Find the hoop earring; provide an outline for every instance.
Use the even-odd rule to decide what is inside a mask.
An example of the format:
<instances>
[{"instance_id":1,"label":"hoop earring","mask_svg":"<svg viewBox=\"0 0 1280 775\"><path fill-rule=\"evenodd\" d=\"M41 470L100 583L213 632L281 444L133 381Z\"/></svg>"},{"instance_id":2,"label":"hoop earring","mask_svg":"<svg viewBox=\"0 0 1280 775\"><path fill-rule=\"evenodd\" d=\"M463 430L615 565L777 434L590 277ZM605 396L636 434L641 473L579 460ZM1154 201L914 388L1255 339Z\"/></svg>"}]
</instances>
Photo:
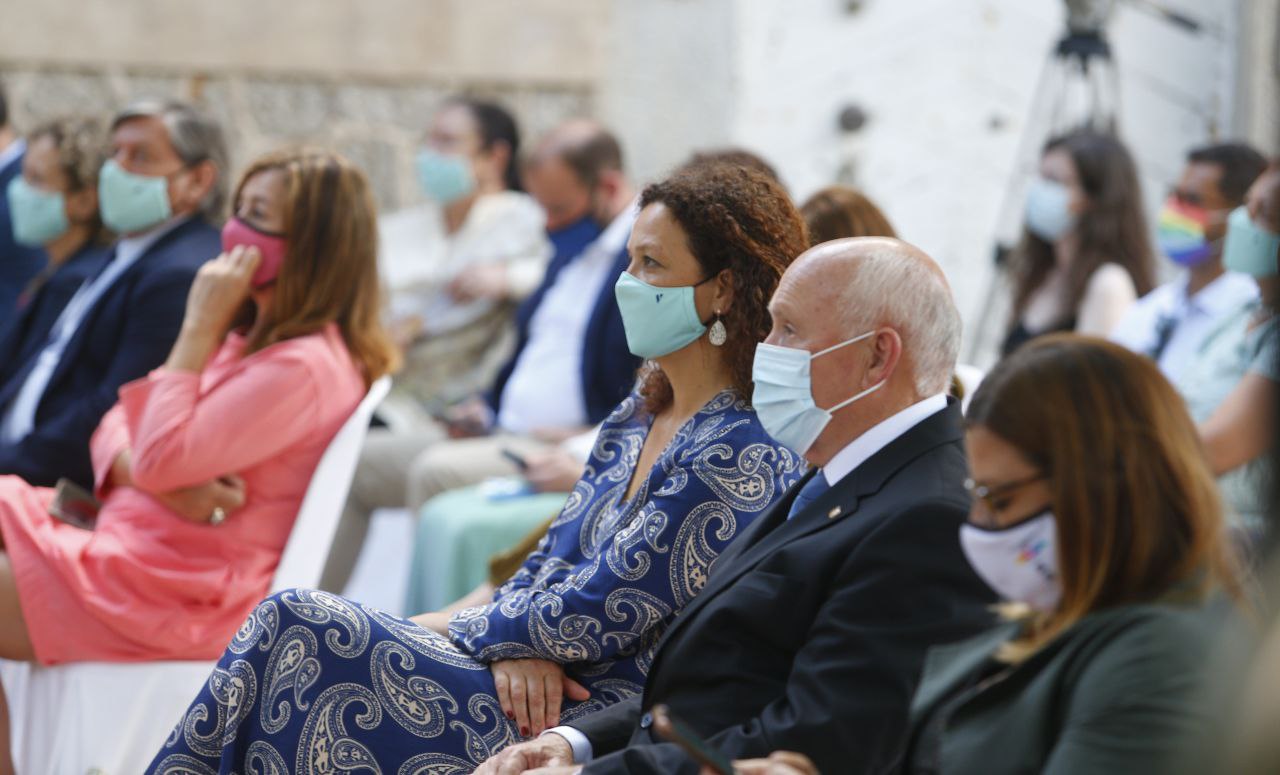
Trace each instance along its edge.
<instances>
[{"instance_id":1,"label":"hoop earring","mask_svg":"<svg viewBox=\"0 0 1280 775\"><path fill-rule=\"evenodd\" d=\"M709 338L709 342L714 346L719 347L724 345L727 340L727 330L723 323L719 312L715 312L715 320L710 327Z\"/></svg>"}]
</instances>

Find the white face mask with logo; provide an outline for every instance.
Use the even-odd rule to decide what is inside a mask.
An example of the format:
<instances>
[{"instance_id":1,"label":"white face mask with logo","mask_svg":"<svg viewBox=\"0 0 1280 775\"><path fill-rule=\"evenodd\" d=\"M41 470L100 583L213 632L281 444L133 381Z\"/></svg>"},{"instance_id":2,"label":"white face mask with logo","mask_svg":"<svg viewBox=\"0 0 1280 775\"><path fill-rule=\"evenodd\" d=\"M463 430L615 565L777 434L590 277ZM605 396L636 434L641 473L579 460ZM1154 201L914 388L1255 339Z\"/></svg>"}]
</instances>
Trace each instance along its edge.
<instances>
[{"instance_id":1,"label":"white face mask with logo","mask_svg":"<svg viewBox=\"0 0 1280 775\"><path fill-rule=\"evenodd\" d=\"M1056 522L1052 512L1047 510L1039 515L1003 528L983 528L968 522L960 527L960 539L963 552L977 574L1004 600L1023 603L1038 611L1047 612L1054 610L1060 601L1062 589L1058 573L1056 538Z\"/></svg>"}]
</instances>

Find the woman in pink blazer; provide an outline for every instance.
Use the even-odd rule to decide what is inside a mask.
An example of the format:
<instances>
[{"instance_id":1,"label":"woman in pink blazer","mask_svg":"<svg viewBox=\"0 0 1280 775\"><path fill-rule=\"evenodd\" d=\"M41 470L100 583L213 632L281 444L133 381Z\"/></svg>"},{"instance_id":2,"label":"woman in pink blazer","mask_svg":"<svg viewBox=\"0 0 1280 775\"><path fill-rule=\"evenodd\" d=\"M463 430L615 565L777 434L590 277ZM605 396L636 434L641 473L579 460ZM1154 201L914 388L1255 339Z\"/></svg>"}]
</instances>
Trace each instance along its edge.
<instances>
[{"instance_id":1,"label":"woman in pink blazer","mask_svg":"<svg viewBox=\"0 0 1280 775\"><path fill-rule=\"evenodd\" d=\"M375 379L391 369L397 356L379 324L375 210L365 176L347 161L331 153L309 151L271 154L252 165L237 188L234 216L223 230L224 253L202 267L191 290L183 326L166 364L147 377L125 385L91 441L100 509L92 529L74 526L51 515L54 490L31 487L18 477L0 476L0 657L54 663L82 660L214 659L267 590L308 484L323 451Z\"/></svg>"}]
</instances>

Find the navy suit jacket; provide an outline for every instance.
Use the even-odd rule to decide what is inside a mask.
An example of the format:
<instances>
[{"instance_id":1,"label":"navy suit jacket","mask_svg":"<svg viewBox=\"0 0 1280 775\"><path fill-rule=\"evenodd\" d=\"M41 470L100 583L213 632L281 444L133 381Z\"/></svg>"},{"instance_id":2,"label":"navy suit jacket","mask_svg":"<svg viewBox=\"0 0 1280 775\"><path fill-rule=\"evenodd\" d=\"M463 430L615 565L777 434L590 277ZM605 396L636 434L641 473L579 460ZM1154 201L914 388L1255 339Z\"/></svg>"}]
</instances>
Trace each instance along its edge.
<instances>
[{"instance_id":1,"label":"navy suit jacket","mask_svg":"<svg viewBox=\"0 0 1280 775\"><path fill-rule=\"evenodd\" d=\"M700 767L674 744L664 742L652 731L651 707L661 702L729 759L764 757L774 750L803 751L826 773L885 773L897 768L906 739L909 706L929 647L969 637L993 624L993 594L974 573L960 549L959 532L969 508L960 406L952 400L947 409L927 418L877 452L788 520L787 515L808 476L738 536L715 562L704 588L678 615L655 647L643 694L568 723L588 736L596 756L584 773L698 774Z\"/></svg>"},{"instance_id":2,"label":"navy suit jacket","mask_svg":"<svg viewBox=\"0 0 1280 775\"><path fill-rule=\"evenodd\" d=\"M48 259L43 249L26 247L18 244L14 239L7 189L10 182L21 173L22 159L25 154L20 154L17 158L0 170L0 321L7 320L20 293L45 264Z\"/></svg>"},{"instance_id":3,"label":"navy suit jacket","mask_svg":"<svg viewBox=\"0 0 1280 775\"><path fill-rule=\"evenodd\" d=\"M582 364L581 381L588 422L593 425L602 421L630 393L641 360L630 353L614 291L615 280L625 269L629 260L625 247L617 256L594 303L582 343ZM601 233L600 227L587 217L550 235L555 254L539 287L518 309L516 315L517 345L513 355L498 374L488 399L495 413L499 411L502 393L529 338L530 323L537 309L563 269L578 257Z\"/></svg>"},{"instance_id":4,"label":"navy suit jacket","mask_svg":"<svg viewBox=\"0 0 1280 775\"><path fill-rule=\"evenodd\" d=\"M74 295L81 284L99 269L107 259L109 247L87 243L60 265L37 290L24 300L20 295L16 306L0 326L0 376L19 368L38 353L62 310Z\"/></svg>"},{"instance_id":5,"label":"navy suit jacket","mask_svg":"<svg viewBox=\"0 0 1280 775\"><path fill-rule=\"evenodd\" d=\"M88 441L105 413L116 401L119 386L143 376L164 362L181 326L190 286L199 267L220 252L220 233L205 221L192 217L162 237L125 271L89 311L65 349L39 404L34 431L19 443L0 445L0 473L20 475L33 485L50 486L64 476L87 488L94 484ZM7 409L36 361L31 356L23 362L0 364L0 408ZM40 342L37 353L50 333L30 331ZM106 264L101 259L94 273Z\"/></svg>"}]
</instances>

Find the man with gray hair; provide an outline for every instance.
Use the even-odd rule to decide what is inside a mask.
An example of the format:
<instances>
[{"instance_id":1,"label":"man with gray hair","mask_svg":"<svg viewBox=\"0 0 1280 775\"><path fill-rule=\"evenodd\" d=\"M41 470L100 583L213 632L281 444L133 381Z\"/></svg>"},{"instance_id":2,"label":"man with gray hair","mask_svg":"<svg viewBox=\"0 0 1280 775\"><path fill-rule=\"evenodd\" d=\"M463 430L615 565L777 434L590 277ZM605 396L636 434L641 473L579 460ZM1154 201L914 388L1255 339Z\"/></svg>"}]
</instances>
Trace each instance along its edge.
<instances>
[{"instance_id":1,"label":"man with gray hair","mask_svg":"<svg viewBox=\"0 0 1280 775\"><path fill-rule=\"evenodd\" d=\"M103 415L116 401L118 387L163 364L182 324L188 292L199 266L220 253L220 235L214 225L224 203L226 152L219 126L187 104L175 101L144 101L133 104L113 119L110 155L99 177L100 210L105 225L121 236L46 332L32 334L44 346L19 362L0 364L0 473L18 475L35 485L51 486L62 476L86 488L92 487L94 480L88 441Z\"/></svg>"},{"instance_id":2,"label":"man with gray hair","mask_svg":"<svg viewBox=\"0 0 1280 775\"><path fill-rule=\"evenodd\" d=\"M655 648L643 695L572 720L488 760L476 773L517 773L540 767L582 767L584 773L698 773L701 767L679 746L663 740L653 719L662 704L724 760L763 757L776 749L806 752L823 772L866 773L895 770L903 754L909 706L928 648L972 635L990 625L993 594L973 573L960 548L959 531L969 509L959 404L946 396L959 345L960 320L943 273L927 254L888 237L829 241L802 254L785 272L770 305L774 328L755 354L753 405L768 432L806 457L815 469L720 555L702 591L670 625Z\"/></svg>"}]
</instances>

